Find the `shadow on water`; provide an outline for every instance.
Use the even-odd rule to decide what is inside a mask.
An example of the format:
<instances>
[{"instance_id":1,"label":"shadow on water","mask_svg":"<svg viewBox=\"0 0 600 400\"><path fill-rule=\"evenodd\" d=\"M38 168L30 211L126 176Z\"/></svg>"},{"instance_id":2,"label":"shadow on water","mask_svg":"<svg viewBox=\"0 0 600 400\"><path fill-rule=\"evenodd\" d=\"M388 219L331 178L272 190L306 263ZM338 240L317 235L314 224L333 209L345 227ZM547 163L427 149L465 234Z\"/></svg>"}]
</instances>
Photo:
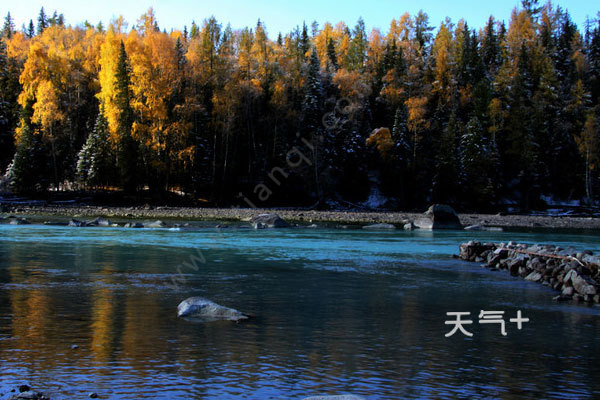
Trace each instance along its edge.
<instances>
[{"instance_id":1,"label":"shadow on water","mask_svg":"<svg viewBox=\"0 0 600 400\"><path fill-rule=\"evenodd\" d=\"M187 231L106 229L32 226L0 226L0 393L6 395L11 387L25 382L59 399L85 396L92 391L105 398L209 398L296 399L315 394L356 393L371 399L422 398L594 398L600 396L600 308L553 303L548 288L449 258L464 240L540 242L600 250L598 236L585 233L473 232L372 232L345 230L217 231L205 228ZM242 323L227 321L194 323L175 317L179 301L196 294L257 317ZM508 321L519 310L531 320L520 329L507 322L507 336L502 336L498 325L477 323L480 310L503 310ZM446 312L470 312L472 338L460 334L447 338ZM206 262L192 265L199 248Z\"/></svg>"}]
</instances>

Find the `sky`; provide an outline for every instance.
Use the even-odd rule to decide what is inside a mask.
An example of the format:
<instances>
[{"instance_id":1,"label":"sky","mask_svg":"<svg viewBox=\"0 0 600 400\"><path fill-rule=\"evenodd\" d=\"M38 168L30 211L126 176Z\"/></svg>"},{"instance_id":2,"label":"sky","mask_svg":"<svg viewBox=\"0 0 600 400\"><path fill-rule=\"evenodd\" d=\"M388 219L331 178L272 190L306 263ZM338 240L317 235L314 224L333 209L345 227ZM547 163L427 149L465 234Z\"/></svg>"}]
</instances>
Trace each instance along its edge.
<instances>
[{"instance_id":1,"label":"sky","mask_svg":"<svg viewBox=\"0 0 600 400\"><path fill-rule=\"evenodd\" d=\"M321 27L326 20L334 24L342 20L350 27L354 26L359 17L363 18L369 31L374 27L386 32L392 19L398 18L407 10L412 16L422 9L430 16L430 25L437 27L448 16L455 22L463 17L472 28L482 28L490 15L494 15L498 19L508 22L513 8L520 5L520 0L473 1L453 0L403 1L399 0L298 0L293 2L282 0L275 1L257 0L252 1L230 0L167 0L137 1L109 0L99 1L65 0L50 0L40 1L34 0L18 1L0 0L0 14L3 18L9 10L18 29L32 18L35 24L41 6L50 16L54 10L64 14L67 24L78 25L86 20L95 25L101 20L106 27L110 20L122 14L131 27L149 7L153 7L161 29L183 29L184 25L190 26L193 19L198 23L213 15L224 25L231 23L232 28L254 27L259 18L266 26L270 38L274 39L279 32L286 34L305 21L309 27L312 21L316 20ZM582 31L586 17L594 18L600 9L600 3L588 0L563 0L554 3L569 11L573 20Z\"/></svg>"}]
</instances>

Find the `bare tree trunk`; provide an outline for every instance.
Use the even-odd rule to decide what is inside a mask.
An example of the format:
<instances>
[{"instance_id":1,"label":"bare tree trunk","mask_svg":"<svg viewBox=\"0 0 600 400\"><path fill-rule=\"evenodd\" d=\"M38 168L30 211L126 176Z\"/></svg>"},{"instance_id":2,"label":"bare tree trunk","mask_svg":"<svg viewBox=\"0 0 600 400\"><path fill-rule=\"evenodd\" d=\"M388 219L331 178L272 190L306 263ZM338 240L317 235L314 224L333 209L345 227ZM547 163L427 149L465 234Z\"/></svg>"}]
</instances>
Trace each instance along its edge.
<instances>
[{"instance_id":1,"label":"bare tree trunk","mask_svg":"<svg viewBox=\"0 0 600 400\"><path fill-rule=\"evenodd\" d=\"M52 132L51 131L50 137L51 149L53 161L54 173L54 182L56 191L60 190L59 189L58 178L58 172L56 158L55 143L55 139L52 134Z\"/></svg>"},{"instance_id":2,"label":"bare tree trunk","mask_svg":"<svg viewBox=\"0 0 600 400\"><path fill-rule=\"evenodd\" d=\"M586 194L588 206L592 204L592 189L591 184L590 163L590 151L589 148L586 152L586 173L585 177L586 189Z\"/></svg>"}]
</instances>

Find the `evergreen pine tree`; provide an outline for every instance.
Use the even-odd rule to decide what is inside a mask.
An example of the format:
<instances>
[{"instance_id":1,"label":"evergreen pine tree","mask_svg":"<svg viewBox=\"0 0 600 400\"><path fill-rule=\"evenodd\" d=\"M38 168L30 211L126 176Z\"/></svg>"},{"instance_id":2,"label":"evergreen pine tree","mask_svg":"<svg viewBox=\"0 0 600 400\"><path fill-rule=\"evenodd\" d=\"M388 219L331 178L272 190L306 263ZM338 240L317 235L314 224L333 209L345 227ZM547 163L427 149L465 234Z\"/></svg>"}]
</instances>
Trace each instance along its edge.
<instances>
[{"instance_id":1,"label":"evergreen pine tree","mask_svg":"<svg viewBox=\"0 0 600 400\"><path fill-rule=\"evenodd\" d=\"M305 138L310 138L310 142L312 147L313 165L315 191L319 201L322 201L322 191L320 179L321 168L324 167L323 163L321 159L323 156L322 152L329 147L326 142L328 140L322 136L322 126L323 89L320 70L320 61L315 48L311 54L307 73L302 106L302 128L301 135ZM325 149L320 149L322 145Z\"/></svg>"},{"instance_id":2,"label":"evergreen pine tree","mask_svg":"<svg viewBox=\"0 0 600 400\"><path fill-rule=\"evenodd\" d=\"M589 80L592 104L600 105L600 19L598 25L591 33L590 36L589 45L587 51L587 55L589 66Z\"/></svg>"},{"instance_id":3,"label":"evergreen pine tree","mask_svg":"<svg viewBox=\"0 0 600 400\"><path fill-rule=\"evenodd\" d=\"M43 160L43 148L39 136L34 134L30 126L25 126L22 131L13 160L7 170L6 177L10 187L14 192L19 193L30 194L43 188L43 180L41 172L45 170Z\"/></svg>"},{"instance_id":4,"label":"evergreen pine tree","mask_svg":"<svg viewBox=\"0 0 600 400\"><path fill-rule=\"evenodd\" d=\"M8 12L5 18L4 26L3 27L2 32L2 36L6 38L6 39L10 39L14 33L15 31L15 27L10 12Z\"/></svg>"},{"instance_id":5,"label":"evergreen pine tree","mask_svg":"<svg viewBox=\"0 0 600 400\"><path fill-rule=\"evenodd\" d=\"M41 7L40 12L38 18L37 33L38 35L43 33L44 29L48 27L48 20L47 18L43 7Z\"/></svg>"},{"instance_id":6,"label":"evergreen pine tree","mask_svg":"<svg viewBox=\"0 0 600 400\"><path fill-rule=\"evenodd\" d=\"M79 180L87 186L106 186L112 181L115 163L114 156L110 145L109 138L108 122L104 116L104 109L102 107L97 117L93 131L89 135L83 147L78 155L77 168L77 176Z\"/></svg>"},{"instance_id":7,"label":"evergreen pine tree","mask_svg":"<svg viewBox=\"0 0 600 400\"><path fill-rule=\"evenodd\" d=\"M495 193L493 183L490 175L491 163L490 146L486 141L483 128L481 123L477 117L472 117L466 125L465 130L460 139L460 181L463 192L464 200L468 203L476 205L478 209L489 206L493 201Z\"/></svg>"},{"instance_id":8,"label":"evergreen pine tree","mask_svg":"<svg viewBox=\"0 0 600 400\"><path fill-rule=\"evenodd\" d=\"M409 162L412 154L411 147L410 133L407 124L408 113L405 105L401 105L396 110L394 120L393 128L391 133L395 148L394 153L395 162L402 165L402 169L407 168Z\"/></svg>"},{"instance_id":9,"label":"evergreen pine tree","mask_svg":"<svg viewBox=\"0 0 600 400\"><path fill-rule=\"evenodd\" d=\"M310 47L310 40L308 34L306 23L303 23L303 28L300 40L300 50L302 59L304 59L307 52L309 51Z\"/></svg>"},{"instance_id":10,"label":"evergreen pine tree","mask_svg":"<svg viewBox=\"0 0 600 400\"><path fill-rule=\"evenodd\" d=\"M17 62L13 59L8 57L4 38L0 38L0 174L10 161L14 153L14 130L18 122L19 110L18 98L21 88L19 81L19 76L21 71Z\"/></svg>"},{"instance_id":11,"label":"evergreen pine tree","mask_svg":"<svg viewBox=\"0 0 600 400\"><path fill-rule=\"evenodd\" d=\"M458 131L460 132L459 123L454 112L452 112L446 125L441 134L437 155L435 162L435 172L432 186L433 190L433 199L435 202L454 203L457 199L457 188L459 185L459 169L458 150L456 140Z\"/></svg>"},{"instance_id":12,"label":"evergreen pine tree","mask_svg":"<svg viewBox=\"0 0 600 400\"><path fill-rule=\"evenodd\" d=\"M327 55L330 63L333 68L334 71L338 69L338 62L336 53L335 44L332 38L328 38L327 47Z\"/></svg>"},{"instance_id":13,"label":"evergreen pine tree","mask_svg":"<svg viewBox=\"0 0 600 400\"><path fill-rule=\"evenodd\" d=\"M497 35L495 29L495 23L494 19L491 15L484 30L484 33L481 44L481 57L488 71L491 75L495 74L501 63L500 58L500 48Z\"/></svg>"},{"instance_id":14,"label":"evergreen pine tree","mask_svg":"<svg viewBox=\"0 0 600 400\"><path fill-rule=\"evenodd\" d=\"M361 72L363 71L366 56L367 40L365 29L365 24L362 18L359 19L353 31L353 36L348 50L346 62L348 69Z\"/></svg>"},{"instance_id":15,"label":"evergreen pine tree","mask_svg":"<svg viewBox=\"0 0 600 400\"><path fill-rule=\"evenodd\" d=\"M125 191L130 192L134 191L138 183L136 174L137 172L137 155L138 151L136 143L131 134L132 127L134 120L133 110L131 106L130 69L127 55L123 41L121 41L119 56L115 78L115 104L119 110L118 125L118 138L116 159L119 170L122 186Z\"/></svg>"},{"instance_id":16,"label":"evergreen pine tree","mask_svg":"<svg viewBox=\"0 0 600 400\"><path fill-rule=\"evenodd\" d=\"M27 37L29 38L33 38L35 35L35 30L33 21L30 19L26 34Z\"/></svg>"}]
</instances>

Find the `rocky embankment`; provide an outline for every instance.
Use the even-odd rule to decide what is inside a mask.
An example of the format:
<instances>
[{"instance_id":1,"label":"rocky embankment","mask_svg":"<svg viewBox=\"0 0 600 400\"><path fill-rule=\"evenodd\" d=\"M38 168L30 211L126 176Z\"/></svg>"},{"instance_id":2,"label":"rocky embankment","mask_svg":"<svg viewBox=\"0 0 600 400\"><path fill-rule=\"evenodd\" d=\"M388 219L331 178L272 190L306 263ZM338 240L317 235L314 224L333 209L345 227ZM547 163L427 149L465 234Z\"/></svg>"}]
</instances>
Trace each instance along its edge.
<instances>
[{"instance_id":1,"label":"rocky embankment","mask_svg":"<svg viewBox=\"0 0 600 400\"><path fill-rule=\"evenodd\" d=\"M236 221L244 221L249 220L258 214L277 214L286 221L302 224L324 223L345 225L362 224L388 224L401 229L423 219L424 214L392 211L336 211L295 209L211 208L151 206L119 207L94 206L74 203L48 204L42 202L30 203L0 202L0 212L6 216L43 216L49 219L53 217L68 216L80 219L101 217L116 219L150 219ZM588 217L512 215L492 214L458 214L461 226L485 229L494 228L559 228L582 229L600 229L600 218Z\"/></svg>"},{"instance_id":2,"label":"rocky embankment","mask_svg":"<svg viewBox=\"0 0 600 400\"><path fill-rule=\"evenodd\" d=\"M459 245L460 252L458 257L467 261L483 263L482 266L495 270L505 270L514 276L519 276L527 280L540 283L560 292L554 299L561 301L571 300L577 302L600 303L600 257L595 255L590 251L577 252L574 248L564 249L558 246L517 244L512 242L506 243L482 243L473 241Z\"/></svg>"}]
</instances>

